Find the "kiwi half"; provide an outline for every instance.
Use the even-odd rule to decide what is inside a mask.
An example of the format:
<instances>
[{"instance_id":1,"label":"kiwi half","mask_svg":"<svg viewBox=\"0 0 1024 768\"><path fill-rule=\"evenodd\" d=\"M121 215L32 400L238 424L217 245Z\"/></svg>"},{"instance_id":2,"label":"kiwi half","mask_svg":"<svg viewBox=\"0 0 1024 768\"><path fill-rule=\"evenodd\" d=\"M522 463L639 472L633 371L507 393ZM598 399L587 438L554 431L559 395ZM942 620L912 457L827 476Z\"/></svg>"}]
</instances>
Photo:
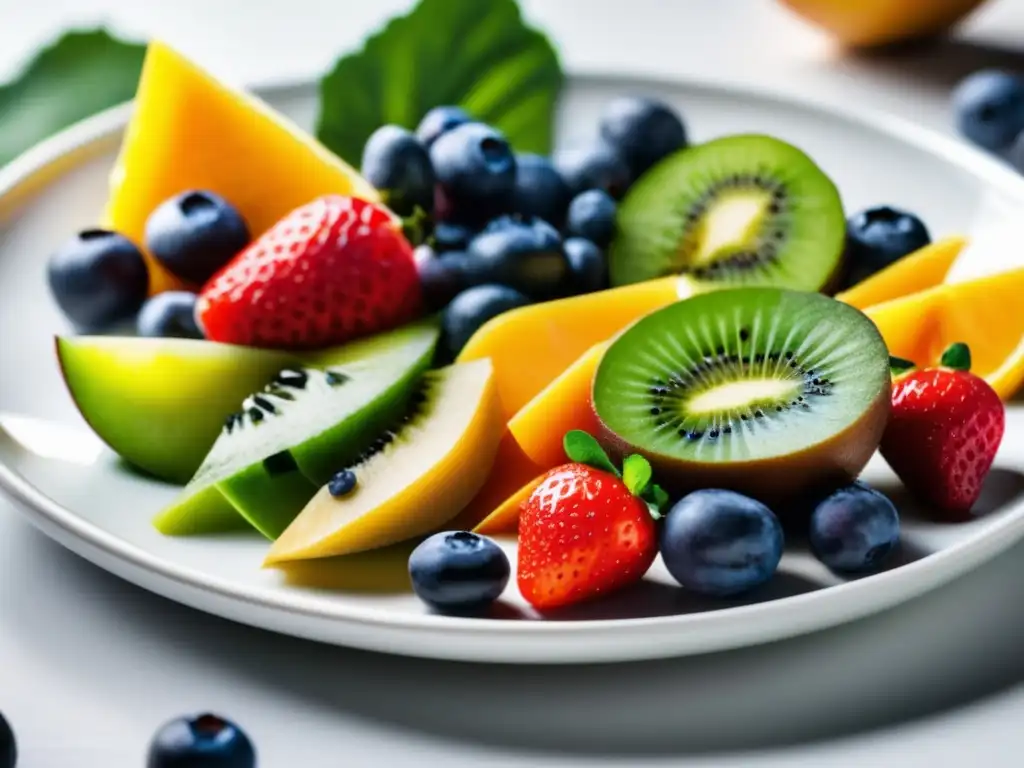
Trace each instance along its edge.
<instances>
[{"instance_id":1,"label":"kiwi half","mask_svg":"<svg viewBox=\"0 0 1024 768\"><path fill-rule=\"evenodd\" d=\"M647 315L621 334L609 347L598 365L593 385L593 407L608 445L619 453L636 452L647 456L660 483L678 493L709 486L732 489L774 504L856 479L878 446L889 414L891 381L887 348L874 324L859 310L820 294L760 287L726 289L689 298Z\"/></svg>"},{"instance_id":2,"label":"kiwi half","mask_svg":"<svg viewBox=\"0 0 1024 768\"><path fill-rule=\"evenodd\" d=\"M846 226L841 198L833 182L804 152L781 140L763 135L737 135L721 138L674 153L649 171L635 184L619 207L616 235L608 255L611 285L618 286L675 274L685 275L692 283L691 292L736 285L766 285L816 292L826 287L840 271Z\"/></svg>"}]
</instances>

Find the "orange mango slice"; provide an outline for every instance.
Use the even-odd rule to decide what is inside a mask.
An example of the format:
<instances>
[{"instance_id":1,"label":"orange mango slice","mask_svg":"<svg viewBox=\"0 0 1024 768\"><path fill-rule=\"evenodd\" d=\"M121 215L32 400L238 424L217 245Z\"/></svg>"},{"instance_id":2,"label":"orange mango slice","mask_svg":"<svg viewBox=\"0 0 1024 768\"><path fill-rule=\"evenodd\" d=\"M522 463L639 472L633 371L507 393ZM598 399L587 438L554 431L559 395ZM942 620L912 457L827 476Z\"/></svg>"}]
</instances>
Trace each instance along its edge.
<instances>
[{"instance_id":1,"label":"orange mango slice","mask_svg":"<svg viewBox=\"0 0 1024 768\"><path fill-rule=\"evenodd\" d=\"M984 378L1004 400L1012 397L1024 383L1024 309L1019 298L1024 294L1024 268L961 283L944 284L907 296L873 306L864 310L879 329L892 355L911 360L920 366L935 364L949 345L955 342L965 342L972 351L972 371Z\"/></svg>"},{"instance_id":2,"label":"orange mango slice","mask_svg":"<svg viewBox=\"0 0 1024 768\"><path fill-rule=\"evenodd\" d=\"M110 194L101 223L143 246L145 223L151 212L167 198L190 189L204 189L220 194L240 211L255 238L293 209L329 192L379 201L378 193L359 173L295 125L256 98L221 83L163 43L153 42L148 48L136 96L135 108L110 180ZM150 293L181 286L181 282L147 255L150 268Z\"/></svg>"},{"instance_id":3,"label":"orange mango slice","mask_svg":"<svg viewBox=\"0 0 1024 768\"><path fill-rule=\"evenodd\" d=\"M516 491L504 501L491 513L480 522L472 531L485 535L514 534L517 530L521 504L525 502L548 473L544 472L531 480Z\"/></svg>"},{"instance_id":4,"label":"orange mango slice","mask_svg":"<svg viewBox=\"0 0 1024 768\"><path fill-rule=\"evenodd\" d=\"M493 363L500 397L506 420L512 419L515 414L593 345L607 340L637 319L680 298L680 281L678 277L668 277L574 297L541 303L517 309L494 318L476 332L459 355L458 362L490 357Z\"/></svg>"},{"instance_id":5,"label":"orange mango slice","mask_svg":"<svg viewBox=\"0 0 1024 768\"><path fill-rule=\"evenodd\" d=\"M955 236L934 242L903 258L847 290L836 295L836 299L861 309L925 290L943 283L951 267L967 243L966 237Z\"/></svg>"}]
</instances>

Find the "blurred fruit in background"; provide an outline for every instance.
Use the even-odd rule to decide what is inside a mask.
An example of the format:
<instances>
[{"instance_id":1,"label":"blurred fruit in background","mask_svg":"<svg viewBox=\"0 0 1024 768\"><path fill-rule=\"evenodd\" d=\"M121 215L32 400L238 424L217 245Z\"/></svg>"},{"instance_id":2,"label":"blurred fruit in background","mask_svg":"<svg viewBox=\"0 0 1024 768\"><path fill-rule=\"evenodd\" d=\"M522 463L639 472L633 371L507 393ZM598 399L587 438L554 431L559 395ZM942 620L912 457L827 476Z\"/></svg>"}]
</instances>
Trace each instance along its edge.
<instances>
[{"instance_id":1,"label":"blurred fruit in background","mask_svg":"<svg viewBox=\"0 0 1024 768\"><path fill-rule=\"evenodd\" d=\"M875 46L928 37L944 32L980 6L985 0L779 0L785 5L815 25L824 29L841 43L853 47Z\"/></svg>"}]
</instances>

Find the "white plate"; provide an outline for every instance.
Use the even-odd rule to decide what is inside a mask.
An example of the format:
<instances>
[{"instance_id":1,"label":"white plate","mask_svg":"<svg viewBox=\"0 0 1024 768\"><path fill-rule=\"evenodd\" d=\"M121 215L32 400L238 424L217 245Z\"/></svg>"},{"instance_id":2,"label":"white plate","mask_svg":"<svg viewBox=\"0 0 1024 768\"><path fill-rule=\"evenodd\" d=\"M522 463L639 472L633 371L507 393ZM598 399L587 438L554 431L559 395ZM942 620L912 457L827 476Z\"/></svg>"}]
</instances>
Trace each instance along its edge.
<instances>
[{"instance_id":1,"label":"white plate","mask_svg":"<svg viewBox=\"0 0 1024 768\"><path fill-rule=\"evenodd\" d=\"M890 607L947 581L999 553L1024 533L1024 408L1010 407L1005 442L973 521L955 525L931 524L916 513L879 457L868 468L866 478L894 495L903 512L904 544L899 558L883 573L846 582L830 574L794 542L773 582L740 602L703 601L674 586L658 563L644 584L604 601L569 611L557 620L539 620L510 586L497 619L461 619L430 615L407 590L375 593L285 582L278 572L259 569L267 544L255 535L165 539L150 526L151 518L177 491L124 471L84 425L61 384L52 351L52 334L68 330L44 288L44 263L51 250L71 232L94 223L105 196L105 182L129 109L121 107L81 124L34 149L0 174L0 333L0 483L41 530L87 559L153 592L235 621L332 643L410 655L501 662L579 662L624 660L690 654L774 640L844 622ZM849 210L886 201L920 213L937 236L970 230L977 216L1000 217L1024 204L1024 182L1000 165L952 141L885 118L840 115L788 99L697 85L630 81L607 78L573 78L563 101L560 139L565 142L591 134L598 109L609 98L625 91L645 91L673 102L683 111L695 140L736 132L767 132L794 142L815 157L837 182ZM309 126L315 111L315 89L304 86L266 90L267 100ZM398 557L389 573L402 583L405 563Z\"/></svg>"}]
</instances>

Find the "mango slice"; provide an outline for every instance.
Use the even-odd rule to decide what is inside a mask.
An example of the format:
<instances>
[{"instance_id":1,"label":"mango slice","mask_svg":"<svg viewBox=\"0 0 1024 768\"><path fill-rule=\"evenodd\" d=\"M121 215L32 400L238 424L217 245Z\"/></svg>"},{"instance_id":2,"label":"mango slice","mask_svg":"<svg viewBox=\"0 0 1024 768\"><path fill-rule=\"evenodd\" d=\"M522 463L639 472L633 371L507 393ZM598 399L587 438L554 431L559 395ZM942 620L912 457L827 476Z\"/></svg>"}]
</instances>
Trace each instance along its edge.
<instances>
[{"instance_id":1,"label":"mango slice","mask_svg":"<svg viewBox=\"0 0 1024 768\"><path fill-rule=\"evenodd\" d=\"M932 243L901 259L847 290L836 295L836 299L861 309L925 290L943 283L950 269L968 242L965 237L955 236Z\"/></svg>"},{"instance_id":2,"label":"mango slice","mask_svg":"<svg viewBox=\"0 0 1024 768\"><path fill-rule=\"evenodd\" d=\"M589 294L527 306L501 315L488 322L475 333L458 357L459 362L487 358L493 361L500 400L506 422L594 344L606 341L634 321L654 310L678 300L685 282L676 277L667 277Z\"/></svg>"},{"instance_id":3,"label":"mango slice","mask_svg":"<svg viewBox=\"0 0 1024 768\"><path fill-rule=\"evenodd\" d=\"M514 534L517 530L521 504L526 501L547 474L547 471L529 481L510 496L472 530L479 534L492 536L506 534Z\"/></svg>"},{"instance_id":4,"label":"mango slice","mask_svg":"<svg viewBox=\"0 0 1024 768\"><path fill-rule=\"evenodd\" d=\"M101 225L120 232L142 247L147 216L164 200L188 189L203 189L218 193L238 208L255 238L293 209L327 192L345 194L379 202L379 194L358 172L281 115L251 95L229 88L161 42L153 42L148 48L135 101L135 109L110 180L110 193ZM151 294L183 285L180 281L147 256Z\"/></svg>"},{"instance_id":5,"label":"mango slice","mask_svg":"<svg viewBox=\"0 0 1024 768\"><path fill-rule=\"evenodd\" d=\"M954 342L964 342L970 347L972 355L972 371L986 380L1004 400L1012 397L1024 383L1024 312L1019 299L1024 293L1024 268L1004 273L961 283L945 284L868 308L864 311L878 327L892 355L911 360L920 366L936 364L945 349Z\"/></svg>"}]
</instances>

